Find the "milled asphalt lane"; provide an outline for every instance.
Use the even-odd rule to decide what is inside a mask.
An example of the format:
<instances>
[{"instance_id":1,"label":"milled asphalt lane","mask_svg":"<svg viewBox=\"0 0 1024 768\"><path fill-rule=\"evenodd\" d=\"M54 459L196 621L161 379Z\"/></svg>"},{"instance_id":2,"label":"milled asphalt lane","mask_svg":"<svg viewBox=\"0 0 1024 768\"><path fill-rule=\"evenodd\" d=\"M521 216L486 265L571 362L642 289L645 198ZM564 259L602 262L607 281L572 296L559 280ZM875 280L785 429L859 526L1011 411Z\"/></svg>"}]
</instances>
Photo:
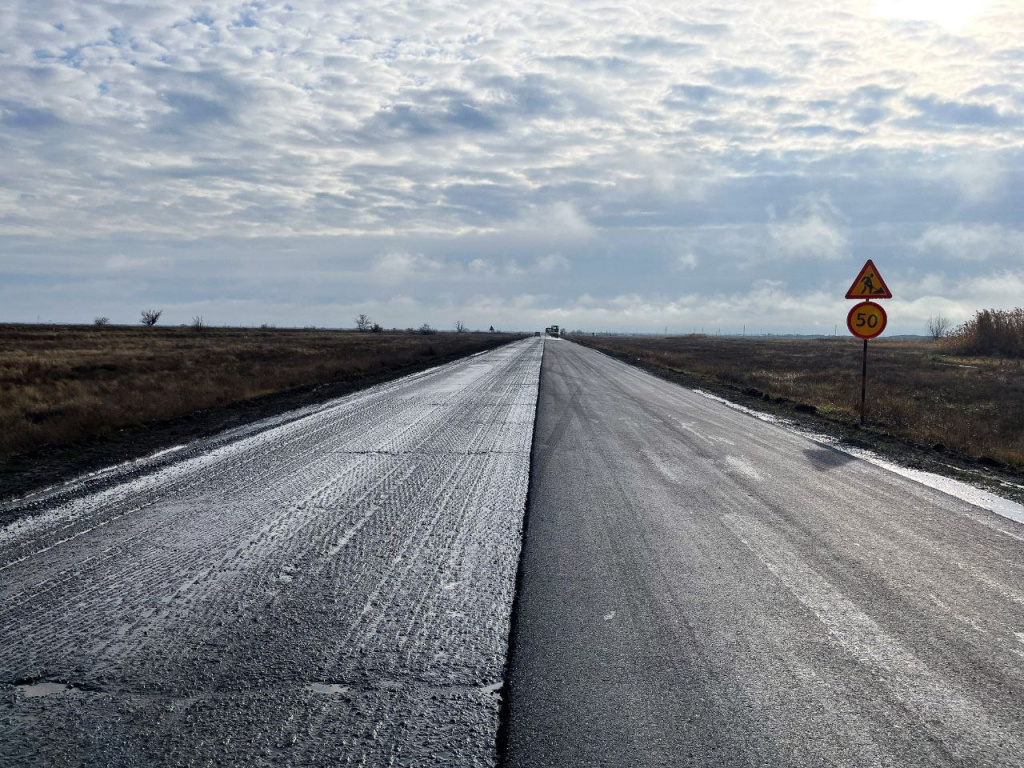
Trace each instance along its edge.
<instances>
[{"instance_id":1,"label":"milled asphalt lane","mask_svg":"<svg viewBox=\"0 0 1024 768\"><path fill-rule=\"evenodd\" d=\"M0 767L266 765L493 766L497 759L495 742L528 475L542 342L529 339L252 427L189 451L186 458L166 464L125 465L85 494L59 492L3 512L17 521L0 528Z\"/></svg>"},{"instance_id":2,"label":"milled asphalt lane","mask_svg":"<svg viewBox=\"0 0 1024 768\"><path fill-rule=\"evenodd\" d=\"M548 341L544 358L527 524L513 637L506 766L1024 766L1024 527L566 341Z\"/></svg>"}]
</instances>

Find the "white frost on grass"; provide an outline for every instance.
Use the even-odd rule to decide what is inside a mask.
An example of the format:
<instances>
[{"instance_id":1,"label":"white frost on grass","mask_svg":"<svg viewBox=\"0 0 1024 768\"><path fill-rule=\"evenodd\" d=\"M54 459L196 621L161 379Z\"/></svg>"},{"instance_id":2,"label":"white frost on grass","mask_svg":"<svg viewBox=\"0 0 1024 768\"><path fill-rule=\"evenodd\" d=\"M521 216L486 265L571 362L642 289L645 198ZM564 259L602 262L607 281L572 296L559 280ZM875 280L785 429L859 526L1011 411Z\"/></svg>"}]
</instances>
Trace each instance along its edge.
<instances>
[{"instance_id":1,"label":"white frost on grass","mask_svg":"<svg viewBox=\"0 0 1024 768\"><path fill-rule=\"evenodd\" d=\"M764 421L797 432L811 440L868 462L904 477L1024 525L1024 506L968 483L926 471L903 466L880 456L870 450L844 446L833 438L806 430L791 421L746 407L702 390L692 390L697 394Z\"/></svg>"}]
</instances>

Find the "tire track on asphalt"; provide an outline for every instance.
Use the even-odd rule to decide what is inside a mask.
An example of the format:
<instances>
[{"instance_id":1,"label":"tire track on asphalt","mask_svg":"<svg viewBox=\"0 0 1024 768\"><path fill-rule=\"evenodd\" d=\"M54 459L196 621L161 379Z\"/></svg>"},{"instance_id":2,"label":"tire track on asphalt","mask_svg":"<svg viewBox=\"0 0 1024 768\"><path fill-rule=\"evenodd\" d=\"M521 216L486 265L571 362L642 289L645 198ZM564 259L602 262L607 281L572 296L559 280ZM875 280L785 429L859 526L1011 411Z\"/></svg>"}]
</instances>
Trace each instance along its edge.
<instances>
[{"instance_id":1,"label":"tire track on asphalt","mask_svg":"<svg viewBox=\"0 0 1024 768\"><path fill-rule=\"evenodd\" d=\"M1005 764L1024 752L1024 739L1009 726L989 716L981 705L951 687L799 557L787 543L767 526L751 517L739 514L726 514L721 521L822 623L839 643L860 662L878 671L877 680L893 694L919 722L921 729L933 735L953 758L966 764Z\"/></svg>"}]
</instances>

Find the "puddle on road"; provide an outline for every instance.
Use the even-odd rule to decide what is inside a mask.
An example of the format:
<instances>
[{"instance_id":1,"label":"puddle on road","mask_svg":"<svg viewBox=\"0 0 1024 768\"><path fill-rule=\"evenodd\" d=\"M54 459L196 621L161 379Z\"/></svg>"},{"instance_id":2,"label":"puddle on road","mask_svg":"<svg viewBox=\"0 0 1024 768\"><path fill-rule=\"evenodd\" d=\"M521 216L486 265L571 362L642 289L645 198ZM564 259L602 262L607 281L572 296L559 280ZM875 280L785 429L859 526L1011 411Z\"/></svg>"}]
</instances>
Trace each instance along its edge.
<instances>
[{"instance_id":1,"label":"puddle on road","mask_svg":"<svg viewBox=\"0 0 1024 768\"><path fill-rule=\"evenodd\" d=\"M70 690L71 686L61 683L43 681L38 683L16 685L15 689L24 696L29 698L44 697Z\"/></svg>"}]
</instances>

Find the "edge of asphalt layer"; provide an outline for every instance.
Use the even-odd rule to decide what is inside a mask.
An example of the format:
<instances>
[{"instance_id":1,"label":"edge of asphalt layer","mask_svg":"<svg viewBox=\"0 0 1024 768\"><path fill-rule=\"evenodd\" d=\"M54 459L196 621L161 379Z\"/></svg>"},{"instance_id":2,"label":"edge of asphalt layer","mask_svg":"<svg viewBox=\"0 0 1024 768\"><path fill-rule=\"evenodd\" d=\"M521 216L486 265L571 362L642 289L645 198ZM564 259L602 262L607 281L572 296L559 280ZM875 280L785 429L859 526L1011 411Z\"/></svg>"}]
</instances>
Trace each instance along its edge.
<instances>
[{"instance_id":1,"label":"edge of asphalt layer","mask_svg":"<svg viewBox=\"0 0 1024 768\"><path fill-rule=\"evenodd\" d=\"M169 420L123 428L112 436L87 438L73 443L43 446L28 453L17 455L0 464L0 526L11 521L4 519L3 508L25 502L39 494L47 494L84 483L92 489L110 469L138 464L140 468L152 460L173 461L187 454L189 444L217 438L258 424L262 421L286 416L290 411L300 411L383 384L494 350L526 337L514 337L486 350L442 356L416 364L404 369L369 375L356 380L309 385L181 415Z\"/></svg>"},{"instance_id":2,"label":"edge of asphalt layer","mask_svg":"<svg viewBox=\"0 0 1024 768\"><path fill-rule=\"evenodd\" d=\"M511 723L511 695L510 684L519 614L521 609L521 598L524 575L524 558L529 525L530 509L533 496L536 475L534 469L538 438L537 424L544 371L544 356L546 352L546 339L538 376L537 398L534 407L534 415L528 476L527 494L525 499L521 529L520 544L509 624L508 640L502 677L502 685L499 691L500 702L498 728L495 738L498 768L506 767Z\"/></svg>"},{"instance_id":3,"label":"edge of asphalt layer","mask_svg":"<svg viewBox=\"0 0 1024 768\"><path fill-rule=\"evenodd\" d=\"M932 474L974 487L1017 504L1024 504L1024 471L1016 471L1010 467L994 467L969 456L946 450L940 452L930 447L916 444L868 424L866 428L842 423L796 409L800 404L794 401L776 402L744 394L741 389L715 381L699 379L689 373L661 368L624 353L613 352L582 343L587 348L691 391L708 393L737 407L773 418L780 426L798 431L819 442L824 438L830 441L832 447L845 452L872 452L880 459L905 469Z\"/></svg>"}]
</instances>

